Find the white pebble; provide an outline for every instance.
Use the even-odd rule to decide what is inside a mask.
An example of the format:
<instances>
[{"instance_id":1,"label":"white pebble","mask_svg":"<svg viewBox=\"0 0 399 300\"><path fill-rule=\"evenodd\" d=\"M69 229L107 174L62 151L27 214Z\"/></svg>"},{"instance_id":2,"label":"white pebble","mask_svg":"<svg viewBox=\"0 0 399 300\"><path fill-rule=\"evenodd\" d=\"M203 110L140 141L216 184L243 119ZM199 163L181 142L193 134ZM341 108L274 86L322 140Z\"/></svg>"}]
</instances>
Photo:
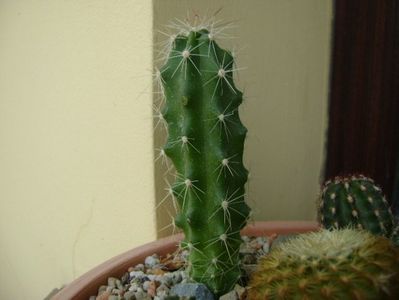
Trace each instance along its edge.
<instances>
[{"instance_id":1,"label":"white pebble","mask_svg":"<svg viewBox=\"0 0 399 300\"><path fill-rule=\"evenodd\" d=\"M149 268L153 268L156 265L160 263L159 259L156 257L152 256L148 256L147 258L146 256L145 262L145 266Z\"/></svg>"},{"instance_id":2,"label":"white pebble","mask_svg":"<svg viewBox=\"0 0 399 300\"><path fill-rule=\"evenodd\" d=\"M159 286L156 290L157 296L161 297L165 297L168 296L169 292L169 288L163 284Z\"/></svg>"},{"instance_id":3,"label":"white pebble","mask_svg":"<svg viewBox=\"0 0 399 300\"><path fill-rule=\"evenodd\" d=\"M145 281L142 286L144 291L147 291L150 286L151 282L152 281Z\"/></svg>"},{"instance_id":4,"label":"white pebble","mask_svg":"<svg viewBox=\"0 0 399 300\"><path fill-rule=\"evenodd\" d=\"M264 237L258 237L257 236L256 241L259 242L257 243L262 245L267 242L267 239Z\"/></svg>"},{"instance_id":5,"label":"white pebble","mask_svg":"<svg viewBox=\"0 0 399 300\"><path fill-rule=\"evenodd\" d=\"M265 253L268 253L270 249L270 246L268 242L266 242L263 246L262 248Z\"/></svg>"},{"instance_id":6,"label":"white pebble","mask_svg":"<svg viewBox=\"0 0 399 300\"><path fill-rule=\"evenodd\" d=\"M180 272L178 271L174 272L172 274L172 280L174 284L180 283L182 280L182 276Z\"/></svg>"},{"instance_id":7,"label":"white pebble","mask_svg":"<svg viewBox=\"0 0 399 300\"><path fill-rule=\"evenodd\" d=\"M134 271L130 272L130 277L135 278L142 278L144 276L144 272L140 271Z\"/></svg>"},{"instance_id":8,"label":"white pebble","mask_svg":"<svg viewBox=\"0 0 399 300\"><path fill-rule=\"evenodd\" d=\"M180 274L183 280L186 279L190 278L189 277L188 274L184 271L180 271Z\"/></svg>"},{"instance_id":9,"label":"white pebble","mask_svg":"<svg viewBox=\"0 0 399 300\"><path fill-rule=\"evenodd\" d=\"M168 276L164 276L162 277L158 280L156 280L162 284L168 285L169 286L173 285L173 277Z\"/></svg>"},{"instance_id":10,"label":"white pebble","mask_svg":"<svg viewBox=\"0 0 399 300\"><path fill-rule=\"evenodd\" d=\"M145 267L144 268L144 264L139 264L135 266L134 269L136 271L144 271Z\"/></svg>"},{"instance_id":11,"label":"white pebble","mask_svg":"<svg viewBox=\"0 0 399 300\"><path fill-rule=\"evenodd\" d=\"M131 291L136 292L139 287L137 284L138 283L132 283L128 290Z\"/></svg>"},{"instance_id":12,"label":"white pebble","mask_svg":"<svg viewBox=\"0 0 399 300\"><path fill-rule=\"evenodd\" d=\"M250 240L251 239L247 236L241 236L241 239L245 242L249 242Z\"/></svg>"},{"instance_id":13,"label":"white pebble","mask_svg":"<svg viewBox=\"0 0 399 300\"><path fill-rule=\"evenodd\" d=\"M151 274L147 274L149 275L146 275L150 281L154 281L156 277L156 275Z\"/></svg>"}]
</instances>

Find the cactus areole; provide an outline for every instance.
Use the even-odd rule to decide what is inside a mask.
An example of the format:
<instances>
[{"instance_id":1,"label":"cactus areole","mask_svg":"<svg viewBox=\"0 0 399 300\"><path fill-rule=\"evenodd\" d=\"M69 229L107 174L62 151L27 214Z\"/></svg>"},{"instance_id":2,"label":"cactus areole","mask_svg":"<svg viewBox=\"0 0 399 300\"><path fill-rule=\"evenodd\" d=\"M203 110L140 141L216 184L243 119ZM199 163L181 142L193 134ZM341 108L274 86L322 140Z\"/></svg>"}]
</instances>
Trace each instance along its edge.
<instances>
[{"instance_id":1,"label":"cactus areole","mask_svg":"<svg viewBox=\"0 0 399 300\"><path fill-rule=\"evenodd\" d=\"M244 142L247 130L239 120L238 107L242 101L242 92L237 89L233 81L234 60L232 54L218 46L209 32L205 30L190 31L187 35L177 35L173 42L166 64L160 70L160 79L166 102L162 110L162 115L168 126L168 140L162 151L172 160L176 170L176 181L172 187L174 196L180 209L173 223L184 231L185 238L181 245L189 250L189 271L191 279L206 284L215 294L219 295L231 290L240 277L239 256L239 247L241 243L240 230L245 226L250 210L244 201L244 187L248 173L242 161Z\"/></svg>"}]
</instances>

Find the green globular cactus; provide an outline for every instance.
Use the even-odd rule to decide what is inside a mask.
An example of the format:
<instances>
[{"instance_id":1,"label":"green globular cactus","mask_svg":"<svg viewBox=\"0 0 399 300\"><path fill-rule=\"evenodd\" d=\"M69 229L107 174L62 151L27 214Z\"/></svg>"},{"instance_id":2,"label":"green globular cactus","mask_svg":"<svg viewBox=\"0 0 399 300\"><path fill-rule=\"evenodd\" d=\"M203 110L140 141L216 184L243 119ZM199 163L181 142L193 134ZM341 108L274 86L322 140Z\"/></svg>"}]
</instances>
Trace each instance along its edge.
<instances>
[{"instance_id":1,"label":"green globular cactus","mask_svg":"<svg viewBox=\"0 0 399 300\"><path fill-rule=\"evenodd\" d=\"M399 249L395 248L387 238L374 235L365 230L344 229L331 231L327 230L300 235L274 248L268 255L261 259L257 270L251 277L249 284L249 299L253 300L288 299L309 299L344 300L399 299Z\"/></svg>"},{"instance_id":2,"label":"green globular cactus","mask_svg":"<svg viewBox=\"0 0 399 300\"><path fill-rule=\"evenodd\" d=\"M399 246L399 225L396 220L396 225L393 230L392 233L391 237L390 237L393 243L397 246Z\"/></svg>"},{"instance_id":3,"label":"green globular cactus","mask_svg":"<svg viewBox=\"0 0 399 300\"><path fill-rule=\"evenodd\" d=\"M395 223L394 218L388 203L379 187L375 185L373 180L362 175L357 176L337 177L332 180L328 180L323 187L320 195L318 213L320 223L327 229L338 228L343 228L349 226L367 230L374 234L390 237L393 232Z\"/></svg>"},{"instance_id":4,"label":"green globular cactus","mask_svg":"<svg viewBox=\"0 0 399 300\"><path fill-rule=\"evenodd\" d=\"M168 140L162 151L170 158L176 168L176 181L171 189L180 209L174 221L175 225L184 231L185 238L181 245L189 250L189 270L191 279L205 284L216 294L222 294L231 290L240 277L239 256L239 247L241 243L240 231L245 225L251 210L244 201L244 188L248 175L242 161L244 142L247 130L241 123L238 112L238 107L242 101L242 92L237 89L233 81L234 62L232 54L228 51L221 49L215 41L212 33L205 29L187 31L174 37L166 63L158 72L166 102L161 112L168 129Z\"/></svg>"}]
</instances>

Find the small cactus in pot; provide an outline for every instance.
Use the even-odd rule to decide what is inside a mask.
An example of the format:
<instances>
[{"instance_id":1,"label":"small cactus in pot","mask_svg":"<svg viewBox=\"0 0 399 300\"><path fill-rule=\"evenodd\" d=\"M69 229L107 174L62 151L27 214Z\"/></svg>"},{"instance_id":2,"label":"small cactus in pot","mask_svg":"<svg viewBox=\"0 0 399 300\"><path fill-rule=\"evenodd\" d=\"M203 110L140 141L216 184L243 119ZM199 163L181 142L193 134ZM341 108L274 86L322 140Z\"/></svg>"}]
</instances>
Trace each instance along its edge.
<instances>
[{"instance_id":1,"label":"small cactus in pot","mask_svg":"<svg viewBox=\"0 0 399 300\"><path fill-rule=\"evenodd\" d=\"M374 234L390 237L394 234L395 222L392 212L386 199L382 192L381 188L376 185L373 180L362 175L352 175L354 176L336 177L331 180L326 181L321 192L318 205L318 215L320 223L327 229L342 228L350 226L360 229L365 229Z\"/></svg>"},{"instance_id":2,"label":"small cactus in pot","mask_svg":"<svg viewBox=\"0 0 399 300\"><path fill-rule=\"evenodd\" d=\"M182 246L189 250L189 274L193 280L207 285L218 296L231 290L241 275L239 264L239 247L241 243L240 231L246 224L250 211L244 200L245 189L248 173L243 164L243 149L247 130L240 121L238 108L242 101L242 92L237 89L233 80L234 60L230 52L219 47L215 40L215 32L213 26L195 26L182 31L171 39L169 52L165 65L159 69L158 77L165 100L165 104L160 110L160 118L167 123L168 137L166 144L160 151L173 162L176 172L176 180L170 190L180 207L173 224L182 229L185 236Z\"/></svg>"}]
</instances>

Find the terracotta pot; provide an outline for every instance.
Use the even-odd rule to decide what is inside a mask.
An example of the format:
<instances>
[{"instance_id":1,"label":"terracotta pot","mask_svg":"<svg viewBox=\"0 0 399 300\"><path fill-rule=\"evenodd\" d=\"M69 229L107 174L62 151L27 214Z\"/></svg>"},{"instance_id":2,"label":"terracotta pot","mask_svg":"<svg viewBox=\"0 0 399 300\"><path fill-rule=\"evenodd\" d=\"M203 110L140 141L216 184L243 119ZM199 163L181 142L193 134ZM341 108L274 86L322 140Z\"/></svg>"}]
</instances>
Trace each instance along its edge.
<instances>
[{"instance_id":1,"label":"terracotta pot","mask_svg":"<svg viewBox=\"0 0 399 300\"><path fill-rule=\"evenodd\" d=\"M51 299L54 300L87 300L92 295L96 295L99 286L107 283L108 277L113 277L120 278L126 272L129 267L142 263L146 257L156 253L162 256L172 252L176 250L178 242L182 239L183 235L179 234L152 242L131 250L112 258L84 274L80 277L76 279L66 286ZM280 221L273 222L256 222L248 226L242 230L241 234L251 236L269 236L275 234L279 234L300 233L317 230L318 226L317 222L305 221L288 221L286 222Z\"/></svg>"}]
</instances>

